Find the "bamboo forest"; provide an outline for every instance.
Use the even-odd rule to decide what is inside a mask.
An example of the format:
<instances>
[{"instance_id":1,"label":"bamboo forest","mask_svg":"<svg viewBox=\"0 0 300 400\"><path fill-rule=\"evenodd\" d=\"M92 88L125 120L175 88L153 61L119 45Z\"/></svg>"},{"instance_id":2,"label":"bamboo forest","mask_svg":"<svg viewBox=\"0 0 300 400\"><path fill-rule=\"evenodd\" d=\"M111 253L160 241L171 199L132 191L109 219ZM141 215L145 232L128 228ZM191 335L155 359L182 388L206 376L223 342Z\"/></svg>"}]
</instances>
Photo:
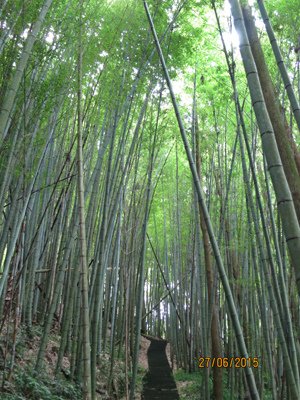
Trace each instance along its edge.
<instances>
[{"instance_id":1,"label":"bamboo forest","mask_svg":"<svg viewBox=\"0 0 300 400\"><path fill-rule=\"evenodd\" d=\"M300 399L300 14L300 0L0 0L0 400L163 400Z\"/></svg>"}]
</instances>

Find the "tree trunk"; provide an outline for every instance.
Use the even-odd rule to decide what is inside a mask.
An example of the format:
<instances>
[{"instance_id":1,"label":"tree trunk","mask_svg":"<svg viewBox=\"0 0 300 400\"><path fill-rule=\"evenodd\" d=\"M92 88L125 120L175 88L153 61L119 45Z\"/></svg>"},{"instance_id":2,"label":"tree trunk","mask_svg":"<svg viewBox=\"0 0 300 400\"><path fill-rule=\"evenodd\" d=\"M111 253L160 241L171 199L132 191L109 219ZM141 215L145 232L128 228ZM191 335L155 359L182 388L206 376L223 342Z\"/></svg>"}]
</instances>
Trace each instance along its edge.
<instances>
[{"instance_id":1,"label":"tree trunk","mask_svg":"<svg viewBox=\"0 0 300 400\"><path fill-rule=\"evenodd\" d=\"M12 118L12 111L14 106L14 102L22 79L23 74L27 65L33 46L41 29L43 22L48 11L51 5L53 0L47 0L44 4L38 17L32 29L27 38L23 51L21 58L17 65L16 70L11 82L9 84L6 92L1 110L0 117L0 144L5 137L9 129Z\"/></svg>"},{"instance_id":2,"label":"tree trunk","mask_svg":"<svg viewBox=\"0 0 300 400\"><path fill-rule=\"evenodd\" d=\"M230 0L231 8L234 21L235 27L240 36L240 50L246 74L252 102L258 125L261 135L263 150L267 160L268 168L271 178L276 196L278 209L282 221L283 229L290 255L292 264L295 270L296 281L299 297L300 295L300 267L299 263L300 255L300 229L292 197L284 171L280 157L272 125L266 107L258 76L257 69L252 54L245 26L241 9L238 0Z\"/></svg>"},{"instance_id":3,"label":"tree trunk","mask_svg":"<svg viewBox=\"0 0 300 400\"><path fill-rule=\"evenodd\" d=\"M288 126L285 123L278 100L276 97L273 85L264 56L257 33L250 7L243 7L243 14L248 37L256 66L266 105L268 112L274 131L277 144L284 170L292 195L298 220L300 223L300 179L290 143L291 138L287 130ZM297 156L298 151L295 155Z\"/></svg>"},{"instance_id":4,"label":"tree trunk","mask_svg":"<svg viewBox=\"0 0 300 400\"><path fill-rule=\"evenodd\" d=\"M77 103L78 110L77 133L78 146L77 151L78 175L78 190L79 236L81 275L81 290L82 294L81 301L81 318L82 340L82 352L83 374L82 380L83 382L83 400L92 400L91 383L91 359L90 336L89 306L88 291L89 284L88 279L87 251L84 204L84 194L83 171L83 155L82 150L83 146L82 135L82 114L81 110L82 90L82 16L82 10L83 0L80 0L79 38L78 53L78 73L77 77L78 81Z\"/></svg>"},{"instance_id":5,"label":"tree trunk","mask_svg":"<svg viewBox=\"0 0 300 400\"><path fill-rule=\"evenodd\" d=\"M273 51L280 73L286 90L288 95L292 111L293 111L296 122L299 130L300 130L300 108L295 94L287 71L275 36L272 27L266 10L264 4L264 0L257 0L258 6L260 10L261 15L265 25L266 29Z\"/></svg>"},{"instance_id":6,"label":"tree trunk","mask_svg":"<svg viewBox=\"0 0 300 400\"><path fill-rule=\"evenodd\" d=\"M211 335L212 357L215 358L222 357L222 347L220 339L219 314L219 310L216 301L216 297L214 293L214 277L209 238L203 212L199 205L200 217L200 224L203 238L205 263L207 282L208 304L212 314L211 327ZM222 368L214 367L213 370L213 389L214 399L219 400L223 399ZM199 133L198 128L197 115L195 115L195 134L196 156L196 164L200 182L201 180L201 164L199 144Z\"/></svg>"},{"instance_id":7,"label":"tree trunk","mask_svg":"<svg viewBox=\"0 0 300 400\"><path fill-rule=\"evenodd\" d=\"M163 54L160 45L152 19L146 2L144 0L144 5L153 36L164 74L169 90L178 125L193 178L199 202L204 215L206 225L219 273L221 281L222 282L234 328L241 356L248 358L248 353L237 311L228 279L221 256L219 247L215 236L210 217L205 201L203 190L200 183L196 167L192 156L184 126L175 96L170 78ZM250 392L253 399L259 399L259 396L252 369L246 366L245 372ZM299 288L300 286L300 268L299 270Z\"/></svg>"}]
</instances>

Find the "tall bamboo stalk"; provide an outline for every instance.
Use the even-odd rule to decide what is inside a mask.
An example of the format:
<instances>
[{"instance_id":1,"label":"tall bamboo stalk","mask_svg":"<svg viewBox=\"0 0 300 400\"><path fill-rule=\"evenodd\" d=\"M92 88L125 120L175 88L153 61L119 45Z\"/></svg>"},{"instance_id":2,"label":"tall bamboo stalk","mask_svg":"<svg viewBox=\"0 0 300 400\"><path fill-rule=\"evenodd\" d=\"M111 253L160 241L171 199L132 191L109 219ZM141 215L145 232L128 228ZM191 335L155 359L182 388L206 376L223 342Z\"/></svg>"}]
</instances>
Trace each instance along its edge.
<instances>
[{"instance_id":1,"label":"tall bamboo stalk","mask_svg":"<svg viewBox=\"0 0 300 400\"><path fill-rule=\"evenodd\" d=\"M205 203L203 191L200 184L199 179L193 158L189 146L177 103L173 90L171 82L163 55L158 39L148 7L146 2L144 0L144 5L153 35L156 47L162 66L164 74L169 90L176 117L186 153L189 163L197 193L199 202L202 210L209 235L219 273L222 282L234 328L241 356L248 358L248 354L237 312L228 280L219 249L212 227L209 214ZM259 399L259 396L254 378L251 368L247 368L245 371L250 392L253 399Z\"/></svg>"},{"instance_id":2,"label":"tall bamboo stalk","mask_svg":"<svg viewBox=\"0 0 300 400\"><path fill-rule=\"evenodd\" d=\"M81 278L81 323L82 341L83 383L83 396L84 400L92 400L91 371L91 358L90 335L89 309L88 290L89 285L88 282L87 246L86 239L85 216L84 186L83 177L83 158L82 123L82 40L82 28L83 0L79 0L80 11L79 24L78 55L78 60L77 69L78 67L77 82L78 86L77 91L77 143L78 187L78 193L79 231L79 239Z\"/></svg>"},{"instance_id":3,"label":"tall bamboo stalk","mask_svg":"<svg viewBox=\"0 0 300 400\"><path fill-rule=\"evenodd\" d=\"M282 220L283 228L292 263L295 271L296 281L299 295L300 297L300 266L299 262L300 256L300 229L291 194L282 165L275 138L273 128L267 110L262 92L256 67L252 54L245 27L242 12L238 0L230 0L231 8L235 26L241 37L239 45L248 82L252 103L261 135L263 150L267 160L268 168L276 195L278 209Z\"/></svg>"}]
</instances>

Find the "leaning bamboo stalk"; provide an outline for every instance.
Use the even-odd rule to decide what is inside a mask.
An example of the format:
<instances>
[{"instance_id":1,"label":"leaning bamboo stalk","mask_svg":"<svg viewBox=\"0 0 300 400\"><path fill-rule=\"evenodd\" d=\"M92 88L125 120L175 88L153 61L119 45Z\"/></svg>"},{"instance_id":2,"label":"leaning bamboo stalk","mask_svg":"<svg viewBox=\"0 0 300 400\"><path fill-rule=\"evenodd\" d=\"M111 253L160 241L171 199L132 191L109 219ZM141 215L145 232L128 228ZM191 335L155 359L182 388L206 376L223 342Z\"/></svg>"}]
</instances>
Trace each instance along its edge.
<instances>
[{"instance_id":1,"label":"leaning bamboo stalk","mask_svg":"<svg viewBox=\"0 0 300 400\"><path fill-rule=\"evenodd\" d=\"M265 239L267 250L267 254L265 254L260 230L258 225L257 216L254 210L254 204L251 196L249 178L248 178L245 164L243 144L240 136L240 147L242 159L243 173L248 194L248 206L250 209L252 214L256 236L258 242L258 246L261 259L261 264L263 268L269 296L270 305L272 310L283 355L283 359L288 379L292 386L297 386L297 369L298 371L297 363L294 356L289 354L283 328L286 322L284 316L288 318L290 311L287 306L281 299L286 295L280 291L276 274L273 260L270 240L267 229L266 219L264 215L261 198L259 191L257 178L254 167L254 162L251 155L250 147L247 136L243 115L236 91L235 84L233 81L233 85L236 95L237 118L242 128L243 135L245 142L254 184L257 202L263 228L263 232ZM272 273L273 282L271 282L269 267L266 260L269 262ZM293 337L291 339L290 345L292 348ZM293 335L289 331L288 334Z\"/></svg>"},{"instance_id":2,"label":"leaning bamboo stalk","mask_svg":"<svg viewBox=\"0 0 300 400\"><path fill-rule=\"evenodd\" d=\"M3 103L1 110L0 117L0 144L6 136L12 120L12 113L17 93L21 83L22 78L35 42L40 31L45 18L48 11L51 5L53 0L46 0L35 23L31 32L30 32L26 41L22 55L17 65L16 70L11 82L10 82L4 98Z\"/></svg>"},{"instance_id":3,"label":"leaning bamboo stalk","mask_svg":"<svg viewBox=\"0 0 300 400\"><path fill-rule=\"evenodd\" d=\"M254 111L261 135L263 150L267 160L268 168L271 178L276 196L278 209L282 220L283 228L292 263L295 271L297 288L300 296L300 266L299 262L300 256L300 229L291 193L287 181L278 150L273 128L269 117L261 88L255 63L252 54L245 26L241 9L238 0L230 0L231 8L235 26L237 31L240 35L240 52L242 57L247 79Z\"/></svg>"},{"instance_id":4,"label":"leaning bamboo stalk","mask_svg":"<svg viewBox=\"0 0 300 400\"><path fill-rule=\"evenodd\" d=\"M0 281L0 296L2 295L5 282L7 278L11 261L14 254L15 248L23 222L30 200L35 183L39 173L41 169L42 163L47 152L47 150L54 132L54 129L50 129L48 140L45 146L42 154L39 160L37 168L35 174L27 191L26 196L23 203L21 214L16 222L14 233L9 245L4 265L3 270L3 274Z\"/></svg>"},{"instance_id":5,"label":"leaning bamboo stalk","mask_svg":"<svg viewBox=\"0 0 300 400\"><path fill-rule=\"evenodd\" d=\"M287 139L289 135L285 122L285 118L282 114L279 101L277 99L269 71L260 42L250 7L242 7L242 9L247 34L256 66L266 105L274 131L278 148L286 177L292 196L298 220L300 222L300 178L291 144Z\"/></svg>"},{"instance_id":6,"label":"leaning bamboo stalk","mask_svg":"<svg viewBox=\"0 0 300 400\"><path fill-rule=\"evenodd\" d=\"M240 142L240 146L242 159L243 173L248 193L248 207L250 206L255 224L256 230L256 235L258 240L261 257L261 263L264 267L265 273L267 277L268 289L270 292L270 301L272 310L273 310L281 345L282 346L287 373L291 382L297 382L298 372L298 367L295 355L295 347L291 323L288 324L288 333L291 351L291 361L287 350L282 326L286 324L286 318L290 322L290 311L287 303L285 285L281 282L280 292L275 270L269 236L267 230L266 220L264 215L263 208L253 161L245 127L244 119L237 92L236 85L233 72L230 67L229 57L227 52L214 2L213 3L214 9L220 33L222 41L231 80L235 95L236 105L236 112L238 124L238 131ZM243 144L241 139L240 126L242 128L254 184L258 206L263 227L263 231L267 247L268 260L271 266L273 281L273 285L271 283L263 247L261 235L258 227L257 218L253 210L254 206L250 194L250 188L245 165ZM282 271L282 267L279 262L280 273ZM280 319L277 316L279 309ZM295 369L295 377L292 375ZM293 366L291 370L291 362ZM275 301L276 297L277 305Z\"/></svg>"},{"instance_id":7,"label":"leaning bamboo stalk","mask_svg":"<svg viewBox=\"0 0 300 400\"><path fill-rule=\"evenodd\" d=\"M144 5L155 42L156 47L162 66L164 74L169 90L181 135L192 174L198 197L199 202L203 212L204 217L217 265L220 277L228 304L240 352L242 357L248 358L248 353L242 330L230 286L215 236L205 201L203 191L199 181L198 173L190 150L189 145L177 103L169 75L158 39L150 13L146 2L144 0ZM259 396L252 369L248 367L245 370L247 381L251 395L253 399L259 399Z\"/></svg>"},{"instance_id":8,"label":"leaning bamboo stalk","mask_svg":"<svg viewBox=\"0 0 300 400\"><path fill-rule=\"evenodd\" d=\"M245 184L248 203L254 224L255 233L259 250L261 264L263 268L265 279L269 295L271 309L272 309L276 327L279 338L279 342L282 350L285 368L288 380L289 380L291 389L294 390L294 396L297 392L297 388L295 376L292 366L292 361L288 349L284 334L282 319L280 312L281 304L277 304L273 287L271 280L267 258L264 251L263 242L256 213L255 212L255 208L251 193L250 183L245 161L244 149L241 134L240 132L239 138L242 162L244 180ZM272 265L273 261L269 258L269 261ZM257 198L259 199L259 193L256 193ZM252 159L249 160L253 165ZM265 239L269 242L269 238ZM238 116L238 110L237 112L237 118Z\"/></svg>"},{"instance_id":9,"label":"leaning bamboo stalk","mask_svg":"<svg viewBox=\"0 0 300 400\"><path fill-rule=\"evenodd\" d=\"M297 99L291 82L279 47L266 9L263 0L257 0L257 2L262 18L264 22L267 33L271 44L276 61L278 67L290 102L291 108L293 112L299 131L300 129L300 107Z\"/></svg>"}]
</instances>

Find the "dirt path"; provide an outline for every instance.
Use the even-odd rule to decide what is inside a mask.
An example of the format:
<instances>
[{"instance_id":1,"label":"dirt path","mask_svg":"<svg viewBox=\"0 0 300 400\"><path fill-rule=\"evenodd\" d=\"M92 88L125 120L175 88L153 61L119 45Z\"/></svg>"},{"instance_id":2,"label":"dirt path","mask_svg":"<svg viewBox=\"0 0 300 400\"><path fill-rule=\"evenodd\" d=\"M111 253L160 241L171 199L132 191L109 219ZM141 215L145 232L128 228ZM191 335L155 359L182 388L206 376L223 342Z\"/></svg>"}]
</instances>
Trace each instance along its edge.
<instances>
[{"instance_id":1,"label":"dirt path","mask_svg":"<svg viewBox=\"0 0 300 400\"><path fill-rule=\"evenodd\" d=\"M163 340L151 339L151 344L147 352L149 369L143 380L143 385L142 400L179 400L179 397L175 381L169 364L167 359L165 350L166 348L167 342Z\"/></svg>"}]
</instances>

